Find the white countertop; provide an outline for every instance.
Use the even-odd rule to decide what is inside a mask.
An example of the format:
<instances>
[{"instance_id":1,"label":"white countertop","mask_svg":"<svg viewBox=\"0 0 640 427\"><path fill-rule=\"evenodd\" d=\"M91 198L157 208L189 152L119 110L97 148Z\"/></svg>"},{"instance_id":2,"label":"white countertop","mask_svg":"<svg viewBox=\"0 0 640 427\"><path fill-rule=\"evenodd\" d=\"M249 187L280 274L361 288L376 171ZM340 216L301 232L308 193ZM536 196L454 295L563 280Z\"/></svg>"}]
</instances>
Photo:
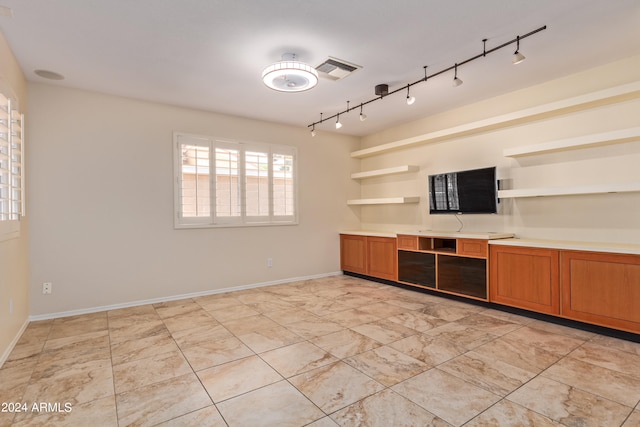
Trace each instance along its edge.
<instances>
[{"instance_id":1,"label":"white countertop","mask_svg":"<svg viewBox=\"0 0 640 427\"><path fill-rule=\"evenodd\" d=\"M489 244L496 245L519 246L530 247L569 250L589 251L598 252L618 253L629 254L640 254L640 245L633 244L598 242L587 242L573 241L551 240L523 239L518 238L505 239L492 241Z\"/></svg>"},{"instance_id":2,"label":"white countertop","mask_svg":"<svg viewBox=\"0 0 640 427\"><path fill-rule=\"evenodd\" d=\"M377 231L361 230L350 230L348 231L341 231L340 234L345 234L380 237L389 237L394 238L398 235L406 235L432 237L449 238L486 239L486 240L511 238L515 235L511 233L477 232L463 232L434 230L422 230L393 232Z\"/></svg>"}]
</instances>

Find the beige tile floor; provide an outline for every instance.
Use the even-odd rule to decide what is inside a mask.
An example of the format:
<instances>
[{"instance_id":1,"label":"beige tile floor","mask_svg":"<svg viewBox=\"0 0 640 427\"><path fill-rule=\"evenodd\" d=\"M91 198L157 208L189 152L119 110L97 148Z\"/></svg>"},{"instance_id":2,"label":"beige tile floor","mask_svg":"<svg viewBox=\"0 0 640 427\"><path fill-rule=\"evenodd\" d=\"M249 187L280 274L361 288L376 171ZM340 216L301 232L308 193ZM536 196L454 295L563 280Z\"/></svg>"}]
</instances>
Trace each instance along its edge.
<instances>
[{"instance_id":1,"label":"beige tile floor","mask_svg":"<svg viewBox=\"0 0 640 427\"><path fill-rule=\"evenodd\" d=\"M0 426L151 426L387 426L640 426L640 344L587 332L462 302L346 276L327 278L31 323L0 371ZM17 412L16 403L26 403L26 411Z\"/></svg>"}]
</instances>

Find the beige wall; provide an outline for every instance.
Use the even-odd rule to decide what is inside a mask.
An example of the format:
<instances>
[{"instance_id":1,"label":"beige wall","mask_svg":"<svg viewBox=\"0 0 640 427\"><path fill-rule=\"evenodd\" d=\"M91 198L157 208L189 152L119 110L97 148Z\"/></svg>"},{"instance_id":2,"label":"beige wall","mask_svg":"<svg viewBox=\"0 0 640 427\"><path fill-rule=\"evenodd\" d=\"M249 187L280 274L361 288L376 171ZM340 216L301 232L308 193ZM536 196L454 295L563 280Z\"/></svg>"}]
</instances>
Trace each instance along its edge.
<instances>
[{"instance_id":1,"label":"beige wall","mask_svg":"<svg viewBox=\"0 0 640 427\"><path fill-rule=\"evenodd\" d=\"M436 173L497 165L499 179L512 188L522 188L639 181L640 141L574 151L512 159L503 156L502 149L640 126L640 98L561 114L530 122L365 158L361 160L361 170L365 171L407 164L417 164L421 170L417 173L362 180L361 198L420 195L420 204L396 206L365 206L359 209L363 229L396 230L432 229L437 230L456 230L460 225L453 215L428 215L427 176ZM640 193L629 193L508 199L501 202L499 215L463 215L464 231L500 231L513 232L520 237L590 241L638 243L640 239ZM624 84L638 81L639 56L618 62L443 113L363 138L362 149L569 98Z\"/></svg>"},{"instance_id":2,"label":"beige wall","mask_svg":"<svg viewBox=\"0 0 640 427\"><path fill-rule=\"evenodd\" d=\"M28 235L27 217L21 221L20 237L0 242L0 366L8 354L6 353L29 317L29 308L28 267L27 247ZM24 111L26 104L26 83L25 78L2 34L0 34L0 84L4 88L10 88L19 101L20 108ZM13 314L9 313L10 300L13 304ZM27 140L26 145L29 151Z\"/></svg>"},{"instance_id":3,"label":"beige wall","mask_svg":"<svg viewBox=\"0 0 640 427\"><path fill-rule=\"evenodd\" d=\"M37 316L113 305L330 273L339 271L338 230L358 227L358 219L344 201L358 194L358 185L349 181L349 173L357 166L348 154L359 146L357 138L322 133L312 139L304 126L297 128L82 91L29 83L29 145L30 217L31 314ZM172 143L174 131L234 139L297 146L299 161L299 225L282 226L173 230L173 176ZM44 281L53 282L53 294L42 295L41 288ZM267 258L273 258L273 268L267 268Z\"/></svg>"}]
</instances>

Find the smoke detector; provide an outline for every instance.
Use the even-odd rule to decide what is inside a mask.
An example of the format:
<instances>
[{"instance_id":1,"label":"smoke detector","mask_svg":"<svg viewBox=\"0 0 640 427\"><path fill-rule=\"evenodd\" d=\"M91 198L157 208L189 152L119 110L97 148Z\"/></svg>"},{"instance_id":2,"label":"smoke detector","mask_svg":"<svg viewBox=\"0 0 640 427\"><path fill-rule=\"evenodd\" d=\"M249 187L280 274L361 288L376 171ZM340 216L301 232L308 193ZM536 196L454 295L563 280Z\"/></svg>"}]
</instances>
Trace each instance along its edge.
<instances>
[{"instance_id":1,"label":"smoke detector","mask_svg":"<svg viewBox=\"0 0 640 427\"><path fill-rule=\"evenodd\" d=\"M362 68L362 67L346 61L331 57L329 57L315 68L318 72L320 76L333 80L339 80L348 76L352 73Z\"/></svg>"}]
</instances>

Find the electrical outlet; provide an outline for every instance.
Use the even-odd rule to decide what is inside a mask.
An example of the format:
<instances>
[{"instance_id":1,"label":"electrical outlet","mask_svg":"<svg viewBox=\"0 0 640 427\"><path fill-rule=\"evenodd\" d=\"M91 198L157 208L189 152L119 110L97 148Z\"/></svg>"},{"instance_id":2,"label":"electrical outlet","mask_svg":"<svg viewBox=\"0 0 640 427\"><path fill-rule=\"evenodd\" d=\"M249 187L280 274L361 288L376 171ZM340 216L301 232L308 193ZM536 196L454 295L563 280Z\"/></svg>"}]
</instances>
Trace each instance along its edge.
<instances>
[{"instance_id":1,"label":"electrical outlet","mask_svg":"<svg viewBox=\"0 0 640 427\"><path fill-rule=\"evenodd\" d=\"M44 294L51 294L52 292L52 283L50 282L45 282L43 283L42 292Z\"/></svg>"},{"instance_id":2,"label":"electrical outlet","mask_svg":"<svg viewBox=\"0 0 640 427\"><path fill-rule=\"evenodd\" d=\"M267 261L267 267L272 268L273 266L273 260L272 258L268 258Z\"/></svg>"}]
</instances>

